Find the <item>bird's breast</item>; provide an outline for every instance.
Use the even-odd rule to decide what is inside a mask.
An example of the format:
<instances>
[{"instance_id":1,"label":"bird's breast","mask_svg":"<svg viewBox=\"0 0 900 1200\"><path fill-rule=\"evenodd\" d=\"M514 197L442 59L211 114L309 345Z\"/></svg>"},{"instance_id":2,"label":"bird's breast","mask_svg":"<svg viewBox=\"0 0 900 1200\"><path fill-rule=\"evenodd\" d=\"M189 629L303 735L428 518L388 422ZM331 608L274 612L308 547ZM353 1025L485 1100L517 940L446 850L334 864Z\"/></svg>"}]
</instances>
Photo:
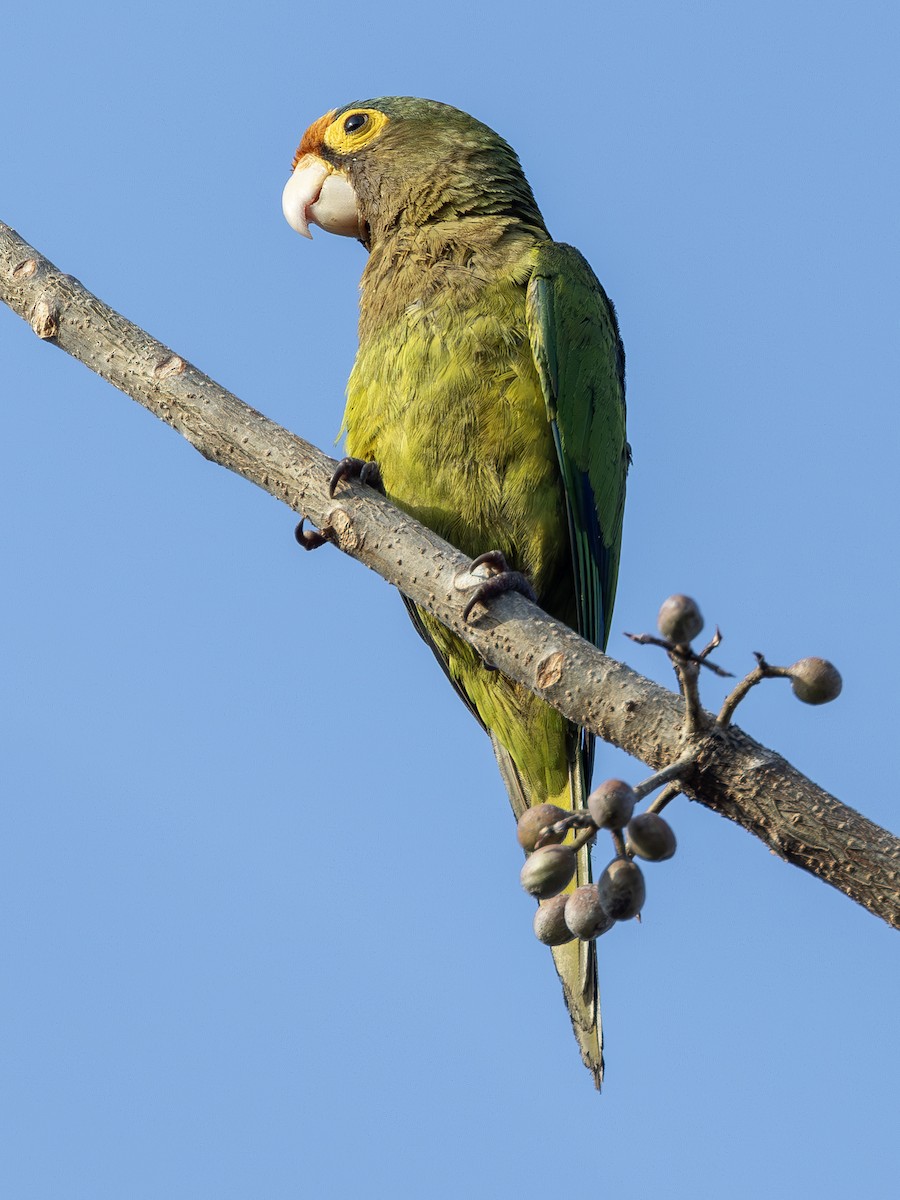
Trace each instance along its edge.
<instances>
[{"instance_id":1,"label":"bird's breast","mask_svg":"<svg viewBox=\"0 0 900 1200\"><path fill-rule=\"evenodd\" d=\"M474 302L460 303L455 296L411 295L396 318L362 337L349 385L344 423L348 454L378 461L388 496L398 505L465 552L474 556L488 549L501 549L511 564L529 573L538 591L568 553L564 504L556 453L525 324L524 288L513 280L483 288Z\"/></svg>"}]
</instances>

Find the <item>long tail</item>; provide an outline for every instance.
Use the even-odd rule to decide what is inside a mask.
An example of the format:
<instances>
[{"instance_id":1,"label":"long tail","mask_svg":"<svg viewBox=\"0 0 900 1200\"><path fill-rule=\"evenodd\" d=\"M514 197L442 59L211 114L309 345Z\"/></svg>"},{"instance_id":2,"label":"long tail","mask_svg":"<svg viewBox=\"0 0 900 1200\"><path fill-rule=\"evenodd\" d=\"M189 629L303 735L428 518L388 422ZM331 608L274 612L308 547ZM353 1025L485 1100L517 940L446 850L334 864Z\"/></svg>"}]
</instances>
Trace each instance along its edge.
<instances>
[{"instance_id":1,"label":"long tail","mask_svg":"<svg viewBox=\"0 0 900 1200\"><path fill-rule=\"evenodd\" d=\"M488 674L475 650L404 596L405 603L416 630L425 641L470 712L489 734L516 819L530 806L548 801L566 809L584 807L593 754L593 738L567 723L542 702L497 672ZM583 1060L599 1091L603 1077L602 1033L595 944L576 941L551 949ZM533 783L529 783L493 727L504 723L510 740L528 741L529 716L539 724L548 716L553 729L551 758L559 755L558 781L567 780L556 795L547 794L550 789L539 781L543 776L532 764ZM579 852L576 876L569 889L592 881L588 848Z\"/></svg>"},{"instance_id":2,"label":"long tail","mask_svg":"<svg viewBox=\"0 0 900 1200\"><path fill-rule=\"evenodd\" d=\"M600 1091L604 1072L602 1027L597 966L596 942L574 941L551 949L553 958L562 985L564 997L584 1064L592 1074L596 1088ZM582 753L576 753L571 767L569 784L562 796L529 796L521 775L510 754L492 732L491 739L496 758L517 819L533 804L549 801L563 808L583 807L586 794ZM591 881L591 866L588 846L579 851L576 875L567 891Z\"/></svg>"}]
</instances>

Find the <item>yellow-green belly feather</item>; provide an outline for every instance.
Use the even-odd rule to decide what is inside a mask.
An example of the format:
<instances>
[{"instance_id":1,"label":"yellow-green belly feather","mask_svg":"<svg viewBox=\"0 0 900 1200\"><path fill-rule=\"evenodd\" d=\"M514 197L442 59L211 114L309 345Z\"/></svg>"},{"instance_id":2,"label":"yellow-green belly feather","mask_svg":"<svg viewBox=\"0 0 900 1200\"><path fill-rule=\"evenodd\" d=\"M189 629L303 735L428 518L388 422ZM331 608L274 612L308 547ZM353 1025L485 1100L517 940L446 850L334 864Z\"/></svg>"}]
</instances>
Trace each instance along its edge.
<instances>
[{"instance_id":1,"label":"yellow-green belly feather","mask_svg":"<svg viewBox=\"0 0 900 1200\"><path fill-rule=\"evenodd\" d=\"M559 469L546 409L525 328L524 295L521 285L509 280L481 293L475 306L410 303L397 324L362 343L350 381L344 424L349 455L378 462L387 494L392 501L472 557L488 550L501 550L512 567L526 572L542 603L571 624L575 614L560 595L560 575L571 580L566 518ZM460 686L486 726L513 757L532 803L550 799L569 806L568 726L558 713L498 672L488 671L473 649L424 612L421 621L446 663L451 678Z\"/></svg>"}]
</instances>

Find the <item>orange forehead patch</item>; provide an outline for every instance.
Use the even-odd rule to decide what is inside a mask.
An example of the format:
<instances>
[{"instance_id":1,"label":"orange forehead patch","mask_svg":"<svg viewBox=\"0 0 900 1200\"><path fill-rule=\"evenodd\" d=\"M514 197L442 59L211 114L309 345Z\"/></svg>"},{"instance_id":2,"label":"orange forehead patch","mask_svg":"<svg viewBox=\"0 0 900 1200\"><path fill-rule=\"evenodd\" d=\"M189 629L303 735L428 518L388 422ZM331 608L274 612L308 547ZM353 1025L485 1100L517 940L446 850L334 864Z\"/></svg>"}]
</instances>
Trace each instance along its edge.
<instances>
[{"instance_id":1,"label":"orange forehead patch","mask_svg":"<svg viewBox=\"0 0 900 1200\"><path fill-rule=\"evenodd\" d=\"M326 131L333 119L337 110L331 110L309 126L304 134L300 144L294 156L292 164L292 171L301 158L308 153L316 153L321 149Z\"/></svg>"}]
</instances>

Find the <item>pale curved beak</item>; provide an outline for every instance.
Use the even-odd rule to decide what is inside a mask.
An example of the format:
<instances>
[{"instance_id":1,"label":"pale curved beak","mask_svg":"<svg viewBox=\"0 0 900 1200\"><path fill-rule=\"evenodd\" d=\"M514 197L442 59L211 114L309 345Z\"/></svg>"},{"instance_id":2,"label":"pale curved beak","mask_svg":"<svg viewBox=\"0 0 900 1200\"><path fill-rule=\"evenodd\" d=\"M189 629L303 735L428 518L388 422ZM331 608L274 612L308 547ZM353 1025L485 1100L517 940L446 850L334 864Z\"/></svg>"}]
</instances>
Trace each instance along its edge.
<instances>
[{"instance_id":1,"label":"pale curved beak","mask_svg":"<svg viewBox=\"0 0 900 1200\"><path fill-rule=\"evenodd\" d=\"M307 153L298 162L283 191L282 202L283 213L290 226L304 237L311 237L309 226L314 224L331 233L359 238L361 225L356 194L349 180L316 155Z\"/></svg>"}]
</instances>

